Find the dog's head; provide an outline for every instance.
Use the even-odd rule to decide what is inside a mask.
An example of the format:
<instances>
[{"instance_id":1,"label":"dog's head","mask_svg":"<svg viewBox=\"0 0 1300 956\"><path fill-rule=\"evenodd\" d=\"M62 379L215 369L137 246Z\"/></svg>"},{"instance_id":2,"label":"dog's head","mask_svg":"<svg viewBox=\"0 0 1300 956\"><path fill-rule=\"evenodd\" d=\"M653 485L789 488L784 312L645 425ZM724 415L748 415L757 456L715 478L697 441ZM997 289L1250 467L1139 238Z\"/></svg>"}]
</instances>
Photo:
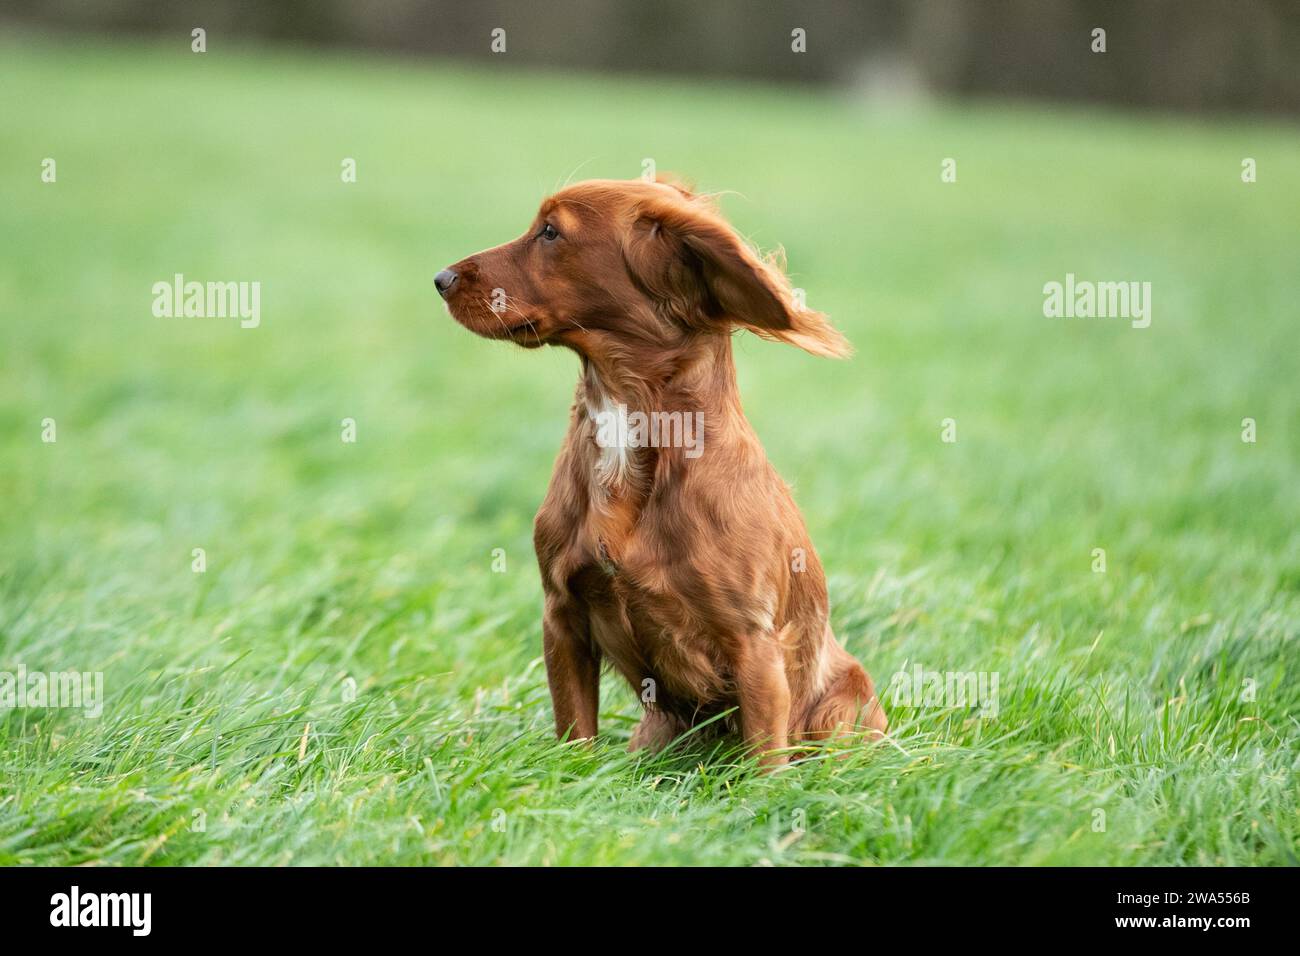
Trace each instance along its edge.
<instances>
[{"instance_id":1,"label":"dog's head","mask_svg":"<svg viewBox=\"0 0 1300 956\"><path fill-rule=\"evenodd\" d=\"M586 355L639 345L675 346L700 333L726 333L738 326L821 355L848 355L849 345L821 314L804 308L775 260L760 258L721 217L709 199L665 182L594 180L569 186L545 200L527 231L516 240L469 257L438 273L434 280L453 317L471 331L488 338L509 339L521 345L563 344Z\"/></svg>"}]
</instances>

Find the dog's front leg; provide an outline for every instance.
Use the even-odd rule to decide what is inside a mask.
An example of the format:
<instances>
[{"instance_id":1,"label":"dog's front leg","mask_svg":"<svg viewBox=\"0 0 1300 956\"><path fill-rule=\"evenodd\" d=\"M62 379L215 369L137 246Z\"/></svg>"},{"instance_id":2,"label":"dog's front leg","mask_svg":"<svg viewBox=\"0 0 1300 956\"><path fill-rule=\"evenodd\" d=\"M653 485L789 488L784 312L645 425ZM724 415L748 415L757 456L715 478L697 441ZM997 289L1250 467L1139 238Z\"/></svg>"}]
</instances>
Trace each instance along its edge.
<instances>
[{"instance_id":1,"label":"dog's front leg","mask_svg":"<svg viewBox=\"0 0 1300 956\"><path fill-rule=\"evenodd\" d=\"M746 742L759 757L760 765L769 768L787 763L788 755L782 751L787 747L790 710L790 695L781 648L773 637L768 635L754 635L741 645L736 662L736 673L742 733Z\"/></svg>"},{"instance_id":2,"label":"dog's front leg","mask_svg":"<svg viewBox=\"0 0 1300 956\"><path fill-rule=\"evenodd\" d=\"M579 739L596 737L599 693L599 658L590 641L585 618L572 600L547 595L543 620L544 655L558 738Z\"/></svg>"}]
</instances>

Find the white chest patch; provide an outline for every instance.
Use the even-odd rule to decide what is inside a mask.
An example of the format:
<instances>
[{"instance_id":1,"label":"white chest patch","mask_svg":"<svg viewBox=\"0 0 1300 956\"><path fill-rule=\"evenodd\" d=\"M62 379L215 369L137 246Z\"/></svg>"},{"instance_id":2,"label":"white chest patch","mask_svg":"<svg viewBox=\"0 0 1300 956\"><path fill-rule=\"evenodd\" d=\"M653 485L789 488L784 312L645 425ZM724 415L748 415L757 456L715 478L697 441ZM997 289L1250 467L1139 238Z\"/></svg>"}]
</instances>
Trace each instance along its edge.
<instances>
[{"instance_id":1,"label":"white chest patch","mask_svg":"<svg viewBox=\"0 0 1300 956\"><path fill-rule=\"evenodd\" d=\"M601 440L601 436L612 433L620 436L628 434L626 405L613 402L603 391L589 383L585 403L588 416L594 427L598 452L594 470L594 477L599 484L607 486L623 480L629 468L629 449L624 441Z\"/></svg>"}]
</instances>

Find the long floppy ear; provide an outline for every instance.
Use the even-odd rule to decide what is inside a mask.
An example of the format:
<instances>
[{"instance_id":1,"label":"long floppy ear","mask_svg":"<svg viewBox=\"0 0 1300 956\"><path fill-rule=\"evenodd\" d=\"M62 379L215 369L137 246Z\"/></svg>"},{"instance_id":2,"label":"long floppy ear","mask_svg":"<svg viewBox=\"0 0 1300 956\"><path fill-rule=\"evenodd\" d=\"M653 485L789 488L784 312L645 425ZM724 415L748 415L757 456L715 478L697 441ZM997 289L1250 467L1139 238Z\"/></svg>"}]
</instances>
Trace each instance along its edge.
<instances>
[{"instance_id":1,"label":"long floppy ear","mask_svg":"<svg viewBox=\"0 0 1300 956\"><path fill-rule=\"evenodd\" d=\"M775 257L764 259L746 244L704 198L685 194L642 201L625 243L624 254L633 278L674 318L690 326L703 327L724 322L735 323L769 339L786 342L819 356L844 357L851 353L851 346L821 313L807 309L797 299Z\"/></svg>"}]
</instances>

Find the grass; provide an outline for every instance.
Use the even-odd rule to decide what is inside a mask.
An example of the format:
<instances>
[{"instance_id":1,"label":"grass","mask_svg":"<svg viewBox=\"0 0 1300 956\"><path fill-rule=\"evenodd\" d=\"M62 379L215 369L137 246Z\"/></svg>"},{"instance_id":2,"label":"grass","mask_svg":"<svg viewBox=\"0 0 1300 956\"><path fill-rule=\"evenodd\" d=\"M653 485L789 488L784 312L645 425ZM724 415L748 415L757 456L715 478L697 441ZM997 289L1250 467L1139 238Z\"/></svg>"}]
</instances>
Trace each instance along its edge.
<instances>
[{"instance_id":1,"label":"grass","mask_svg":"<svg viewBox=\"0 0 1300 956\"><path fill-rule=\"evenodd\" d=\"M1296 864L1300 690L1300 426L1295 223L1300 220L1300 134L1292 127L976 104L891 111L805 90L547 75L252 50L191 55L150 45L4 40L0 234L0 670L104 672L103 716L35 707L0 713L0 862L8 864ZM784 245L795 281L858 345L857 358L836 364L745 336L735 340L747 410L776 465L792 484L829 573L835 631L884 686L903 667L999 674L999 714L894 703L892 745L817 755L766 777L729 747L687 743L653 759L623 752L638 707L630 690L606 679L600 740L591 750L555 743L545 686L531 527L563 429L577 362L559 350L530 353L475 339L448 320L430 285L437 268L523 230L541 196L569 175L636 177L645 157L718 190L735 224L764 248ZM1153 282L1152 325L1044 318L1041 287L1066 276ZM260 280L263 323L153 317L151 285L180 271L189 279ZM940 183L941 158L958 159L958 183ZM1244 156L1257 159L1259 182L1239 181ZM358 160L358 182L340 182L342 158ZM42 158L56 158L57 183L40 182ZM340 441L342 419L357 421L357 442ZM942 419L957 421L957 442L940 441ZM42 419L56 420L57 443L41 442ZM1258 442L1240 440L1245 417L1256 419Z\"/></svg>"}]
</instances>

